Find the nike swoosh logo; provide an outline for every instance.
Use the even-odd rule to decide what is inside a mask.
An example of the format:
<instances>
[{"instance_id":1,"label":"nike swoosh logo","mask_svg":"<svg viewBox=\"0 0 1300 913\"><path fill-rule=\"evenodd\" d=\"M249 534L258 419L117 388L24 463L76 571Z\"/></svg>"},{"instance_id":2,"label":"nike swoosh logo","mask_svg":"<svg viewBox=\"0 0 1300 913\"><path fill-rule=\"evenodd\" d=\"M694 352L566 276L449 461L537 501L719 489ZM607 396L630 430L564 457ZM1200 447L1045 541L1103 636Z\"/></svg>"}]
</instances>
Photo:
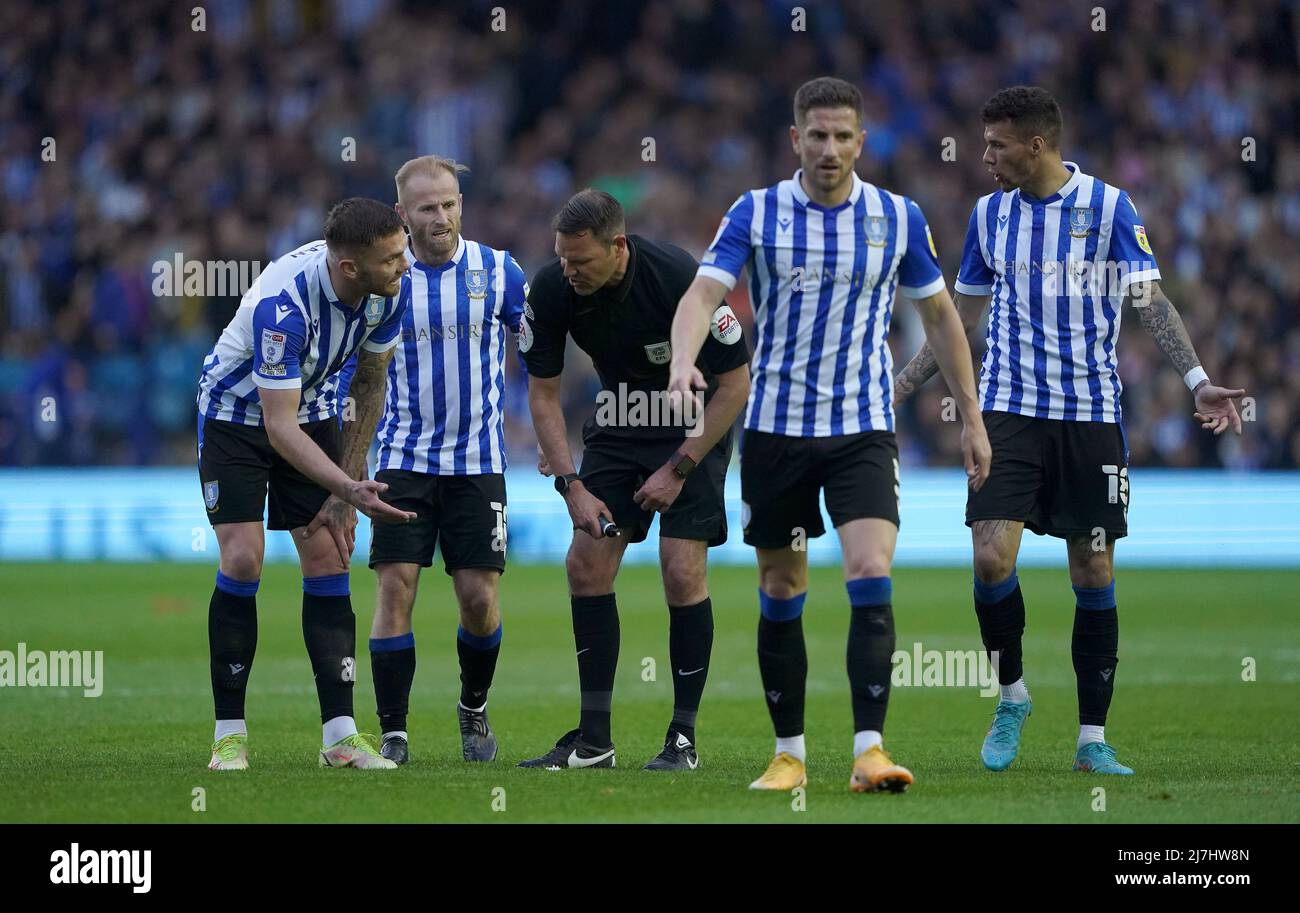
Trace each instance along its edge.
<instances>
[{"instance_id":1,"label":"nike swoosh logo","mask_svg":"<svg viewBox=\"0 0 1300 913\"><path fill-rule=\"evenodd\" d=\"M695 674L704 670L704 666L697 669L690 672L686 672L682 670L677 670L679 676L687 676Z\"/></svg>"},{"instance_id":2,"label":"nike swoosh logo","mask_svg":"<svg viewBox=\"0 0 1300 913\"><path fill-rule=\"evenodd\" d=\"M614 754L614 749L613 748L601 754L591 758L583 758L579 756L577 750L572 751L568 759L568 766L571 768L583 768L590 767L608 758Z\"/></svg>"},{"instance_id":3,"label":"nike swoosh logo","mask_svg":"<svg viewBox=\"0 0 1300 913\"><path fill-rule=\"evenodd\" d=\"M589 651L592 648L585 648L582 650L578 651L576 655L580 656L584 653Z\"/></svg>"}]
</instances>

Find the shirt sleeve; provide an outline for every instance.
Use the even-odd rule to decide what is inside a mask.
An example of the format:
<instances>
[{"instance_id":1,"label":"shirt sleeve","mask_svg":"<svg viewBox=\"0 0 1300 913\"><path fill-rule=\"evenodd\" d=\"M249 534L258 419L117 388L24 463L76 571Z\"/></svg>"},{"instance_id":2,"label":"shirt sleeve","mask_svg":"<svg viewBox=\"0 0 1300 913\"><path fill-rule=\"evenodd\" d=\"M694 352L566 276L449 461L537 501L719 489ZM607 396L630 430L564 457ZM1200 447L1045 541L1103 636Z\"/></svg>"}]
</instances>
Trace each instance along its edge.
<instances>
[{"instance_id":1,"label":"shirt sleeve","mask_svg":"<svg viewBox=\"0 0 1300 913\"><path fill-rule=\"evenodd\" d=\"M567 325L556 316L561 304L555 290L546 283L540 272L533 279L523 306L523 314L518 340L519 348L529 375L544 378L556 377L562 371L567 340Z\"/></svg>"},{"instance_id":2,"label":"shirt sleeve","mask_svg":"<svg viewBox=\"0 0 1300 913\"><path fill-rule=\"evenodd\" d=\"M299 359L306 340L305 321L301 311L286 293L275 297L261 299L254 308L252 324L253 336L253 380L258 387L272 389L289 389L302 387Z\"/></svg>"},{"instance_id":3,"label":"shirt sleeve","mask_svg":"<svg viewBox=\"0 0 1300 913\"><path fill-rule=\"evenodd\" d=\"M505 255L506 260L504 268L506 286L502 309L501 319L516 337L516 354L526 383L528 375L528 368L524 353L525 311L530 288L522 269L512 255L507 251Z\"/></svg>"},{"instance_id":4,"label":"shirt sleeve","mask_svg":"<svg viewBox=\"0 0 1300 913\"><path fill-rule=\"evenodd\" d=\"M715 310L710 325L710 335L706 338L701 350L701 357L714 375L729 372L749 362L749 353L743 337L743 330L739 320L729 305L724 303Z\"/></svg>"},{"instance_id":5,"label":"shirt sleeve","mask_svg":"<svg viewBox=\"0 0 1300 913\"><path fill-rule=\"evenodd\" d=\"M401 288L395 299L386 299L384 308L389 312L388 316L366 337L360 348L373 353L384 353L395 347L399 341L404 316L410 305L411 294L411 284L409 272L403 276Z\"/></svg>"},{"instance_id":6,"label":"shirt sleeve","mask_svg":"<svg viewBox=\"0 0 1300 913\"><path fill-rule=\"evenodd\" d=\"M979 237L978 216L979 208L978 204L972 210L964 243L961 262L957 279L954 284L955 292L966 295L984 296L991 293L995 275L985 259Z\"/></svg>"},{"instance_id":7,"label":"shirt sleeve","mask_svg":"<svg viewBox=\"0 0 1300 913\"><path fill-rule=\"evenodd\" d=\"M945 288L945 283L937 256L937 251L927 222L919 206L908 198L906 205L908 224L908 243L899 268L900 291L904 297L916 299L932 296Z\"/></svg>"},{"instance_id":8,"label":"shirt sleeve","mask_svg":"<svg viewBox=\"0 0 1300 913\"><path fill-rule=\"evenodd\" d=\"M701 259L697 272L697 276L706 276L722 283L729 290L733 289L752 252L751 231L754 210L752 193L748 192L737 199L722 220L714 239Z\"/></svg>"},{"instance_id":9,"label":"shirt sleeve","mask_svg":"<svg viewBox=\"0 0 1300 913\"><path fill-rule=\"evenodd\" d=\"M507 250L505 254L504 274L505 288L501 319L509 329L517 335L521 333L525 307L529 292L529 285L521 268Z\"/></svg>"},{"instance_id":10,"label":"shirt sleeve","mask_svg":"<svg viewBox=\"0 0 1300 913\"><path fill-rule=\"evenodd\" d=\"M1127 192L1121 191L1113 216L1109 261L1118 265L1120 269L1121 293L1126 293L1133 284L1160 280L1161 276L1144 225L1139 224L1139 216Z\"/></svg>"}]
</instances>

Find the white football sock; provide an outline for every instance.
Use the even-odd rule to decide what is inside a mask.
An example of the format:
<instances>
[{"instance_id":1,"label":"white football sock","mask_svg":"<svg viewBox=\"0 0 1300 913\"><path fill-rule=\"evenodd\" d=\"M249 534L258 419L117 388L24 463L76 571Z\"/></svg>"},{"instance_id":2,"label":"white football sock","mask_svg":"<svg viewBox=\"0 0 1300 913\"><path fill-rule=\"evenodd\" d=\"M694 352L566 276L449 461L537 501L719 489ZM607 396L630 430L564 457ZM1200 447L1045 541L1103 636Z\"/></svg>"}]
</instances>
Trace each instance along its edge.
<instances>
[{"instance_id":1,"label":"white football sock","mask_svg":"<svg viewBox=\"0 0 1300 913\"><path fill-rule=\"evenodd\" d=\"M806 755L805 738L803 734L787 738L782 738L778 737L776 741L776 754L786 753L796 758L802 762L806 762Z\"/></svg>"},{"instance_id":2,"label":"white football sock","mask_svg":"<svg viewBox=\"0 0 1300 913\"><path fill-rule=\"evenodd\" d=\"M353 717L349 716L339 716L331 719L323 724L323 747L329 747L358 732Z\"/></svg>"},{"instance_id":3,"label":"white football sock","mask_svg":"<svg viewBox=\"0 0 1300 913\"><path fill-rule=\"evenodd\" d=\"M392 738L400 738L409 741L407 731L401 730L396 730L392 731L387 731L382 733L382 741L386 741Z\"/></svg>"},{"instance_id":4,"label":"white football sock","mask_svg":"<svg viewBox=\"0 0 1300 913\"><path fill-rule=\"evenodd\" d=\"M1000 696L1002 700L1013 703L1024 703L1030 701L1030 696L1023 678L1023 676L1015 682L1009 685L1004 685L1000 686Z\"/></svg>"},{"instance_id":5,"label":"white football sock","mask_svg":"<svg viewBox=\"0 0 1300 913\"><path fill-rule=\"evenodd\" d=\"M1092 742L1104 742L1104 726L1081 725L1077 744L1077 748L1081 748L1085 745Z\"/></svg>"},{"instance_id":6,"label":"white football sock","mask_svg":"<svg viewBox=\"0 0 1300 913\"><path fill-rule=\"evenodd\" d=\"M218 741L228 735L237 734L247 735L247 727L244 719L238 719L236 720L217 720L215 724L214 737L214 742Z\"/></svg>"},{"instance_id":7,"label":"white football sock","mask_svg":"<svg viewBox=\"0 0 1300 913\"><path fill-rule=\"evenodd\" d=\"M874 747L882 746L882 736L880 732L872 730L863 730L855 733L853 752L855 758Z\"/></svg>"}]
</instances>

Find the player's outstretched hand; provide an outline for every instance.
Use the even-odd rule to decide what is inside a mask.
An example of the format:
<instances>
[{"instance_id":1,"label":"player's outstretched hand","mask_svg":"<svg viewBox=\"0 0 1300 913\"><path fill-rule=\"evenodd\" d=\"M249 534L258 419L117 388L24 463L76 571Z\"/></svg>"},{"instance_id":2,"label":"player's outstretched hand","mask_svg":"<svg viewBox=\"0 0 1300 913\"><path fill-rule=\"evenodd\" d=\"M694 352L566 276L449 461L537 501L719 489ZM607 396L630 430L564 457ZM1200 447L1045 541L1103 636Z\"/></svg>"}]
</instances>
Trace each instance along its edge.
<instances>
[{"instance_id":1,"label":"player's outstretched hand","mask_svg":"<svg viewBox=\"0 0 1300 913\"><path fill-rule=\"evenodd\" d=\"M348 490L348 501L358 510L374 521L397 524L405 523L415 519L417 514L401 510L381 500L378 496L389 488L387 484L371 480L363 480L349 484Z\"/></svg>"},{"instance_id":2,"label":"player's outstretched hand","mask_svg":"<svg viewBox=\"0 0 1300 913\"><path fill-rule=\"evenodd\" d=\"M1194 415L1204 430L1212 430L1217 437L1230 426L1239 436L1242 432L1242 423L1232 400L1245 395L1246 389L1231 389L1215 386L1209 383L1202 383L1197 388L1194 395L1196 408Z\"/></svg>"},{"instance_id":3,"label":"player's outstretched hand","mask_svg":"<svg viewBox=\"0 0 1300 913\"><path fill-rule=\"evenodd\" d=\"M664 512L668 510L678 497L684 485L684 480L675 473L670 466L664 464L634 493L634 500L643 510Z\"/></svg>"},{"instance_id":4,"label":"player's outstretched hand","mask_svg":"<svg viewBox=\"0 0 1300 913\"><path fill-rule=\"evenodd\" d=\"M674 416L693 427L702 413L703 404L700 392L708 388L700 368L693 364L688 366L680 367L675 365L671 367L668 388L670 408Z\"/></svg>"},{"instance_id":5,"label":"player's outstretched hand","mask_svg":"<svg viewBox=\"0 0 1300 913\"><path fill-rule=\"evenodd\" d=\"M978 492L989 476L991 468L991 446L981 418L964 423L961 439L964 463L968 480L968 484L971 489Z\"/></svg>"},{"instance_id":6,"label":"player's outstretched hand","mask_svg":"<svg viewBox=\"0 0 1300 913\"><path fill-rule=\"evenodd\" d=\"M552 476L552 471L543 449L539 443L537 447L538 460L537 467L540 474L546 477Z\"/></svg>"},{"instance_id":7,"label":"player's outstretched hand","mask_svg":"<svg viewBox=\"0 0 1300 913\"><path fill-rule=\"evenodd\" d=\"M356 511L351 505L331 494L306 529L303 538L309 538L323 526L327 528L338 550L343 567L347 569L350 565L350 559L355 547L355 530L357 523Z\"/></svg>"}]
</instances>

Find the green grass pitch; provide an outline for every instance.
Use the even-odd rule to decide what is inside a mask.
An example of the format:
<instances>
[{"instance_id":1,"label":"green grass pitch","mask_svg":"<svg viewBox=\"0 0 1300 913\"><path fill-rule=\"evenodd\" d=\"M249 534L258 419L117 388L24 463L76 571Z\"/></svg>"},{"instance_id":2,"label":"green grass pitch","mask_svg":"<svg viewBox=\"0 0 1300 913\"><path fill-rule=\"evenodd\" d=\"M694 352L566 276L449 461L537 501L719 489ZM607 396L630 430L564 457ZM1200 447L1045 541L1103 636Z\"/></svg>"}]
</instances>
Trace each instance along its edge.
<instances>
[{"instance_id":1,"label":"green grass pitch","mask_svg":"<svg viewBox=\"0 0 1300 913\"><path fill-rule=\"evenodd\" d=\"M72 688L6 688L0 691L0 821L82 822L390 821L395 822L1292 822L1300 820L1296 711L1300 704L1300 572L1120 570L1121 659L1107 733L1137 777L1103 778L1070 772L1076 729L1074 682L1068 650L1074 603L1064 569L1022 572L1028 610L1024 662L1035 704L1019 760L1004 774L983 771L977 753L994 704L971 687L894 688L885 740L895 759L914 770L918 783L905 795L852 795L846 789L851 763L851 721L844 661L848 611L838 568L814 569L805 617L810 665L807 719L810 782L800 811L789 794L752 793L745 788L770 758L772 740L755 661L756 577L753 568L715 568L710 576L716 623L714 655L698 729L702 767L689 775L651 774L639 769L658 749L671 708L666 612L655 567L626 567L618 580L623 645L614 705L616 770L547 772L515 769L515 761L545 751L577 718L576 670L562 568L512 565L503 580L504 641L490 708L501 749L495 764L470 766L460 761L454 706L458 688L450 582L437 566L426 572L414 620L419 654L412 704L412 764L393 773L318 769L319 718L300 628L300 581L294 566L267 567L259 594L260 636L248 703L252 770L242 774L206 771L212 727L206 651L206 609L214 570L205 566L11 565L0 567L0 649L104 650L104 694L91 700ZM979 647L967 569L901 569L894 574L899 649L965 650ZM351 575L358 627L357 717L363 732L376 730L369 663L364 646L373 607L374 576L360 563ZM657 681L642 680L646 657L656 660ZM195 787L205 789L206 811L193 810ZM1242 681L1245 657L1254 658L1255 681ZM1105 811L1097 811L1096 786L1105 787Z\"/></svg>"}]
</instances>

